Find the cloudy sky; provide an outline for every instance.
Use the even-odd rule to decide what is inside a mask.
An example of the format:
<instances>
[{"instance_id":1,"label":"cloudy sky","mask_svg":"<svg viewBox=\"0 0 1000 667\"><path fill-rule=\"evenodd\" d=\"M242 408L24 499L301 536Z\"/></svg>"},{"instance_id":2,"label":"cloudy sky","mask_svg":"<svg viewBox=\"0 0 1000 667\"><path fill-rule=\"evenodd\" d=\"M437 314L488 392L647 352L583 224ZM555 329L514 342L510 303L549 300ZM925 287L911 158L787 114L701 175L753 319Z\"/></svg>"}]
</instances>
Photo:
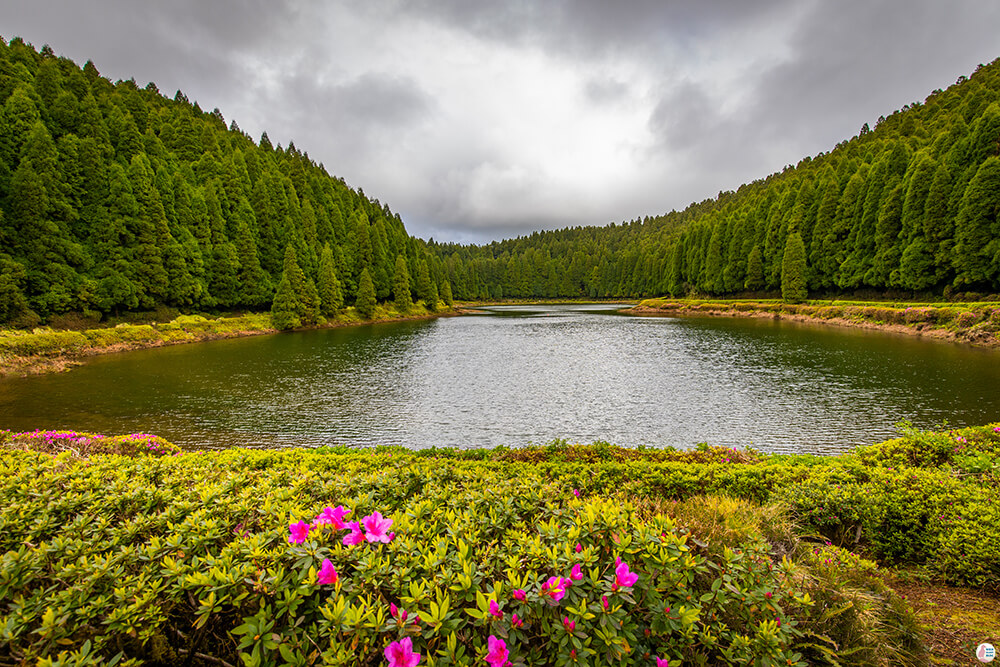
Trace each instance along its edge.
<instances>
[{"instance_id":1,"label":"cloudy sky","mask_svg":"<svg viewBox=\"0 0 1000 667\"><path fill-rule=\"evenodd\" d=\"M179 89L207 110L217 107L256 139L265 129L274 143L293 142L331 172L398 211L412 234L446 241L481 242L546 228L604 224L681 208L830 148L874 121L1000 56L1000 3L984 0L509 0L345 0L338 2L303 0L31 0L0 3L0 36L18 36L82 63L91 58L106 77L156 83L165 94Z\"/></svg>"}]
</instances>

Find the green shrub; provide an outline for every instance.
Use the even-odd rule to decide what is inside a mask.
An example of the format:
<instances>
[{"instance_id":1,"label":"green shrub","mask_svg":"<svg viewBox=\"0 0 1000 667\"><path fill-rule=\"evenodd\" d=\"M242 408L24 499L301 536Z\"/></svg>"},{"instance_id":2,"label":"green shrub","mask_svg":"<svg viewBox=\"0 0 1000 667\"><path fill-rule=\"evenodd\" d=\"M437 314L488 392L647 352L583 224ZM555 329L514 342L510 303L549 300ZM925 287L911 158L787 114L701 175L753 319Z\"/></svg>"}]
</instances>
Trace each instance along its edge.
<instances>
[{"instance_id":1,"label":"green shrub","mask_svg":"<svg viewBox=\"0 0 1000 667\"><path fill-rule=\"evenodd\" d=\"M54 331L43 329L37 329L30 333L20 333L10 332L0 337L0 354L8 354L16 356L33 356L37 355L48 356L74 353L86 347L87 339L82 333L74 331Z\"/></svg>"},{"instance_id":2,"label":"green shrub","mask_svg":"<svg viewBox=\"0 0 1000 667\"><path fill-rule=\"evenodd\" d=\"M73 654L176 664L202 653L232 664L379 664L387 644L408 636L427 665L481 664L489 636L504 640L513 661L536 665L591 664L650 664L655 656L691 664L813 664L836 659L842 664L870 664L875 651L909 651L902 639L913 629L913 617L897 611L892 593L880 588L869 564L843 557L835 568L814 560L809 549L796 546L782 510L724 498L664 504L662 499L632 500L620 493L593 495L570 484L589 469L602 474L640 477L653 466L662 477L687 476L689 488L704 486L730 468L755 469L758 464L619 461L612 447L596 444L582 460L538 462L417 455L394 449L363 451L229 451L168 456L72 456L8 450L1 454L6 471L0 486L0 653L10 662L71 661ZM322 508L341 505L351 510L349 521L380 513L393 521L387 541L345 545L343 530L315 527ZM570 580L564 596L546 594L551 578ZM302 520L309 533L290 544L290 526ZM872 631L872 617L879 627L896 627L898 637ZM619 558L638 579L625 581ZM553 446L552 456L565 456L572 447ZM338 582L319 584L332 568ZM771 554L779 542L786 557ZM879 598L882 606L859 604Z\"/></svg>"}]
</instances>

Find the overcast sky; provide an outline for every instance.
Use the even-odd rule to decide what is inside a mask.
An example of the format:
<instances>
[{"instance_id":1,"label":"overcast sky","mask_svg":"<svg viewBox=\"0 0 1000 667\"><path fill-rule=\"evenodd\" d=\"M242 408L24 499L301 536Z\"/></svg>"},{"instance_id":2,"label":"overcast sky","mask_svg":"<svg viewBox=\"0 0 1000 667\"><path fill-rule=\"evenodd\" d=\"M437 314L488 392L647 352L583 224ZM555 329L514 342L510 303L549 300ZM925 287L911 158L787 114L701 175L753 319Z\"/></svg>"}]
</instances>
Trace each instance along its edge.
<instances>
[{"instance_id":1,"label":"overcast sky","mask_svg":"<svg viewBox=\"0 0 1000 667\"><path fill-rule=\"evenodd\" d=\"M26 0L0 3L0 36L18 36L82 63L90 58L107 78L155 82L170 97L178 88L207 111L216 107L256 139L265 129L273 143L294 144L333 173L399 212L412 235L444 241L480 242L564 226L597 225L667 212L770 174L856 134L861 125L919 99L1000 56L1000 3L989 0L588 0L584 1L368 0L329 2L305 0Z\"/></svg>"}]
</instances>

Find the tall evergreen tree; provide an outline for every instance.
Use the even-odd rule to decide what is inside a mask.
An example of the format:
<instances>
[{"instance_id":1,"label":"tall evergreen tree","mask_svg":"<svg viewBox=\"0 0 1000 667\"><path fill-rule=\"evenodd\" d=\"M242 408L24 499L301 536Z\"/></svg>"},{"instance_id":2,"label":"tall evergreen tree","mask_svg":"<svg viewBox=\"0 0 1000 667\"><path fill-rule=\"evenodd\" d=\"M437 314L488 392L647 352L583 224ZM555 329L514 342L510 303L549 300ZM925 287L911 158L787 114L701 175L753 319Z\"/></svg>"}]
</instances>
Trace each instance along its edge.
<instances>
[{"instance_id":1,"label":"tall evergreen tree","mask_svg":"<svg viewBox=\"0 0 1000 667\"><path fill-rule=\"evenodd\" d=\"M326 243L320 255L318 279L317 285L320 301L320 311L322 315L329 318L335 315L337 311L343 307L344 303L342 288L336 274L335 261L329 243Z\"/></svg>"},{"instance_id":2,"label":"tall evergreen tree","mask_svg":"<svg viewBox=\"0 0 1000 667\"><path fill-rule=\"evenodd\" d=\"M366 266L361 272L359 279L359 285L356 297L355 306L360 315L366 319L370 319L374 314L377 301L376 300L374 284Z\"/></svg>"},{"instance_id":3,"label":"tall evergreen tree","mask_svg":"<svg viewBox=\"0 0 1000 667\"><path fill-rule=\"evenodd\" d=\"M449 307L453 307L453 295L450 281L444 280L441 285L440 292L441 300Z\"/></svg>"},{"instance_id":4,"label":"tall evergreen tree","mask_svg":"<svg viewBox=\"0 0 1000 667\"><path fill-rule=\"evenodd\" d=\"M1000 274L1000 157L989 157L979 168L967 188L956 223L954 264L956 272L955 286L988 287Z\"/></svg>"},{"instance_id":5,"label":"tall evergreen tree","mask_svg":"<svg viewBox=\"0 0 1000 667\"><path fill-rule=\"evenodd\" d=\"M782 297L785 302L797 303L805 300L808 296L806 276L806 256L804 244L798 231L794 230L787 237L782 263L781 282Z\"/></svg>"},{"instance_id":6,"label":"tall evergreen tree","mask_svg":"<svg viewBox=\"0 0 1000 667\"><path fill-rule=\"evenodd\" d=\"M393 281L393 288L394 302L397 309L402 312L406 312L413 306L410 288L410 283L406 260L402 255L398 255L395 264L395 271Z\"/></svg>"},{"instance_id":7,"label":"tall evergreen tree","mask_svg":"<svg viewBox=\"0 0 1000 667\"><path fill-rule=\"evenodd\" d=\"M300 307L297 296L292 286L292 281L284 274L279 282L271 308L271 317L273 326L281 331L299 327L302 323L299 314Z\"/></svg>"},{"instance_id":8,"label":"tall evergreen tree","mask_svg":"<svg viewBox=\"0 0 1000 667\"><path fill-rule=\"evenodd\" d=\"M434 284L431 280L427 261L424 258L417 261L416 281L416 294L418 299L423 301L428 307L432 307L431 298L431 289ZM435 286L434 291L436 296L437 291Z\"/></svg>"},{"instance_id":9,"label":"tall evergreen tree","mask_svg":"<svg viewBox=\"0 0 1000 667\"><path fill-rule=\"evenodd\" d=\"M751 251L748 259L747 270L747 278L745 284L745 288L750 291L756 291L764 288L764 270L761 255L760 246L755 245Z\"/></svg>"}]
</instances>

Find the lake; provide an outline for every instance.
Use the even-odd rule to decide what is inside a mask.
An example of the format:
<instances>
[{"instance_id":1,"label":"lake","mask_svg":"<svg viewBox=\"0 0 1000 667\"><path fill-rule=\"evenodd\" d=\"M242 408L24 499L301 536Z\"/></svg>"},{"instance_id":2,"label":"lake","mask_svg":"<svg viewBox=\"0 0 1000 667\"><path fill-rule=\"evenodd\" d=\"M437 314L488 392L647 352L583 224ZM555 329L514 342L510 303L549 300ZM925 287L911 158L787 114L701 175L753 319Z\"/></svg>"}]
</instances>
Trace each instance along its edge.
<instances>
[{"instance_id":1,"label":"lake","mask_svg":"<svg viewBox=\"0 0 1000 667\"><path fill-rule=\"evenodd\" d=\"M152 432L187 448L236 446L375 445L482 447L542 444L556 438L588 443L599 439L622 445L691 447L701 442L779 452L833 453L893 436L895 423L906 419L921 427L974 425L1000 420L1000 352L885 333L770 320L711 318L634 317L618 314L615 304L482 307L482 314L215 341L100 356L67 373L0 380L0 429L56 428L109 433Z\"/></svg>"}]
</instances>

